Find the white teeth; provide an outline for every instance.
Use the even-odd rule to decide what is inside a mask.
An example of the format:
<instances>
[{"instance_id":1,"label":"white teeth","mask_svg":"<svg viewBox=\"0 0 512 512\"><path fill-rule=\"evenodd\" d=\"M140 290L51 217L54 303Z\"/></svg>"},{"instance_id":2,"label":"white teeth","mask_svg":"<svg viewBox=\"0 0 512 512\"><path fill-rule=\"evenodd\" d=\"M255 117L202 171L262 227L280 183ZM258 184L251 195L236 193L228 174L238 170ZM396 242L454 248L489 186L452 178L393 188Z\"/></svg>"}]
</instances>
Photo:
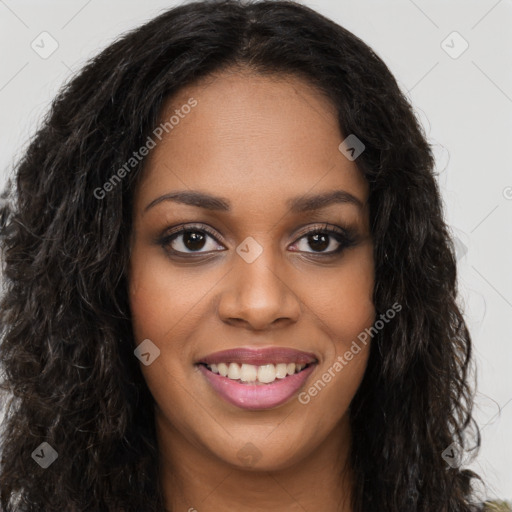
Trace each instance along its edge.
<instances>
[{"instance_id":1,"label":"white teeth","mask_svg":"<svg viewBox=\"0 0 512 512\"><path fill-rule=\"evenodd\" d=\"M224 363L219 363L218 366L218 371L221 376L226 377L227 377L228 373L228 366Z\"/></svg>"},{"instance_id":2,"label":"white teeth","mask_svg":"<svg viewBox=\"0 0 512 512\"><path fill-rule=\"evenodd\" d=\"M253 365L246 364L242 364L241 368L241 372L240 379L243 382L253 382L257 380L258 367Z\"/></svg>"},{"instance_id":3,"label":"white teeth","mask_svg":"<svg viewBox=\"0 0 512 512\"><path fill-rule=\"evenodd\" d=\"M224 377L234 380L239 380L248 383L257 383L266 384L274 382L277 379L281 379L299 372L305 368L305 364L286 363L270 364L262 365L258 366L249 364L244 364L240 365L236 363L232 362L207 365L213 373L217 373Z\"/></svg>"},{"instance_id":4,"label":"white teeth","mask_svg":"<svg viewBox=\"0 0 512 512\"><path fill-rule=\"evenodd\" d=\"M238 364L234 363L230 363L228 369L228 378L235 380L239 380L241 372L240 370L240 366Z\"/></svg>"},{"instance_id":5,"label":"white teeth","mask_svg":"<svg viewBox=\"0 0 512 512\"><path fill-rule=\"evenodd\" d=\"M258 381L264 383L270 383L276 380L276 369L274 364L265 365L259 366L258 371Z\"/></svg>"},{"instance_id":6,"label":"white teeth","mask_svg":"<svg viewBox=\"0 0 512 512\"><path fill-rule=\"evenodd\" d=\"M276 378L277 378L281 379L286 377L287 375L287 364L285 363L280 363L276 365Z\"/></svg>"}]
</instances>

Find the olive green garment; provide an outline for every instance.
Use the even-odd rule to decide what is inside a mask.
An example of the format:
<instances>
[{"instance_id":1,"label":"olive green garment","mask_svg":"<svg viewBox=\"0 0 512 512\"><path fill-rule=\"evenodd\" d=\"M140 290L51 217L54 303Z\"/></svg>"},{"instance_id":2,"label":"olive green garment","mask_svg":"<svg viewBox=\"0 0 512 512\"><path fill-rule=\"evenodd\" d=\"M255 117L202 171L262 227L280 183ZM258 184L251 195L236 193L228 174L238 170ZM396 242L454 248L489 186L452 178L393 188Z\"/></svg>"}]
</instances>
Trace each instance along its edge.
<instances>
[{"instance_id":1,"label":"olive green garment","mask_svg":"<svg viewBox=\"0 0 512 512\"><path fill-rule=\"evenodd\" d=\"M484 503L484 511L487 512L512 512L512 504L508 502L504 501L489 501Z\"/></svg>"}]
</instances>

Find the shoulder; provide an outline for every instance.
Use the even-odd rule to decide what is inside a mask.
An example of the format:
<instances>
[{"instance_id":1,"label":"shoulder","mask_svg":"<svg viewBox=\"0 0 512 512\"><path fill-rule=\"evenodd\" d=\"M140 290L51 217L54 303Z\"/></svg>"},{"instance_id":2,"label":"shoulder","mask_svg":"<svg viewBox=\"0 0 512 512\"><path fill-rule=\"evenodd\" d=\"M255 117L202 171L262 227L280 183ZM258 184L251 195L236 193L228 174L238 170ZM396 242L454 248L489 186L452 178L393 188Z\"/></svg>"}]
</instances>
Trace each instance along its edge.
<instances>
[{"instance_id":1,"label":"shoulder","mask_svg":"<svg viewBox=\"0 0 512 512\"><path fill-rule=\"evenodd\" d=\"M495 500L491 501L486 501L483 505L483 512L512 512L512 504L506 501L500 501Z\"/></svg>"}]
</instances>

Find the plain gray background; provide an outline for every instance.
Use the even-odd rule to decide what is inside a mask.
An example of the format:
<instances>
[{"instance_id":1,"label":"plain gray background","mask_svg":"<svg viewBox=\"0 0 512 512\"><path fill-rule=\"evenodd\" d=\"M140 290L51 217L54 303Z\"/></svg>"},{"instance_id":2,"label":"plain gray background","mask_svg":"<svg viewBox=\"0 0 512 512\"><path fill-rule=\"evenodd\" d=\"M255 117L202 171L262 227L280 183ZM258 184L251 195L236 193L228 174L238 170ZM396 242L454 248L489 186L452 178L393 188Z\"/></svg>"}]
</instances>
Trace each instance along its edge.
<instances>
[{"instance_id":1,"label":"plain gray background","mask_svg":"<svg viewBox=\"0 0 512 512\"><path fill-rule=\"evenodd\" d=\"M435 151L447 221L453 230L458 248L460 301L474 340L474 355L478 378L475 415L482 432L482 446L479 457L470 466L483 476L490 486L489 498L512 499L512 381L509 367L512 362L512 277L509 270L512 259L512 168L510 154L512 141L512 0L449 1L403 0L390 1L350 0L309 0L302 2L334 20L364 40L384 60L411 101ZM139 25L179 2L171 1L83 0L49 1L0 0L0 184L2 188L15 160L22 152L60 86L89 59L123 32Z\"/></svg>"}]
</instances>

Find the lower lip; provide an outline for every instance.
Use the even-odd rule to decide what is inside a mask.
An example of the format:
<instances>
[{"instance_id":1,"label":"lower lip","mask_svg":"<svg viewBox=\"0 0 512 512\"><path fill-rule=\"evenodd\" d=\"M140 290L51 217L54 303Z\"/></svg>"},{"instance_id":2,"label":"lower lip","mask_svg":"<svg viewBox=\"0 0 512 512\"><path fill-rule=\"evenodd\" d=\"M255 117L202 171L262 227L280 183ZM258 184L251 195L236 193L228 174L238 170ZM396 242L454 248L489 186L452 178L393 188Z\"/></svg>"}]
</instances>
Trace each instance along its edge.
<instances>
[{"instance_id":1,"label":"lower lip","mask_svg":"<svg viewBox=\"0 0 512 512\"><path fill-rule=\"evenodd\" d=\"M201 364L199 368L201 372L206 378L215 391L228 402L236 406L244 409L257 410L267 409L279 406L289 400L304 384L306 380L313 371L317 364L313 364L296 374L290 375L282 379L276 379L273 383L260 385L253 385L243 384L236 381L212 372Z\"/></svg>"}]
</instances>

